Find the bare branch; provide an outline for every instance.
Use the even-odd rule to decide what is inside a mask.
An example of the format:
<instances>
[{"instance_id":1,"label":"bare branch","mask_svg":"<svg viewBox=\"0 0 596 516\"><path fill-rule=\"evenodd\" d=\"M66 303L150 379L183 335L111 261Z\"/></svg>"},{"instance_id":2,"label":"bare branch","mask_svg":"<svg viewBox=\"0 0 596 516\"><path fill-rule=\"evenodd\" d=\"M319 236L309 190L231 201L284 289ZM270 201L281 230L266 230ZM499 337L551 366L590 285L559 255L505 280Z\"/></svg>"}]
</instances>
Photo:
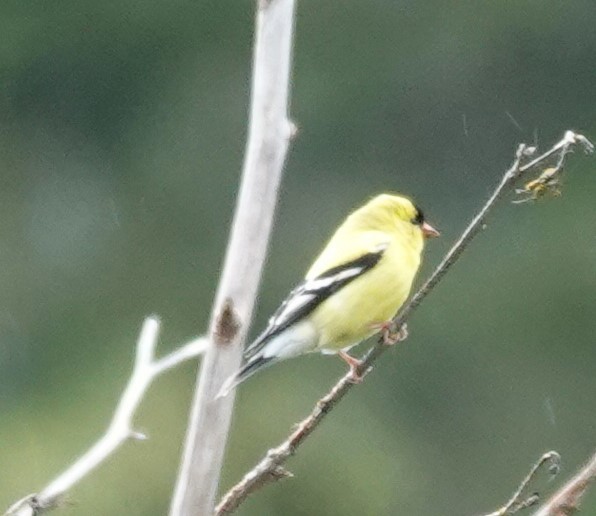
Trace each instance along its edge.
<instances>
[{"instance_id":1,"label":"bare branch","mask_svg":"<svg viewBox=\"0 0 596 516\"><path fill-rule=\"evenodd\" d=\"M269 240L279 185L290 139L295 133L295 127L287 117L295 0L258 0L257 5L256 30L253 59L253 77L249 134L243 169L242 181L222 275L212 313L210 327L211 344L202 363L192 405L181 465L170 510L171 516L207 515L213 511L214 504L233 407L234 395L214 400L223 383L240 365L242 349L252 314Z\"/></svg>"},{"instance_id":2,"label":"bare branch","mask_svg":"<svg viewBox=\"0 0 596 516\"><path fill-rule=\"evenodd\" d=\"M536 511L533 516L567 516L579 511L579 505L582 497L585 493L590 485L596 480L596 452L584 467L546 502L543 506Z\"/></svg>"},{"instance_id":3,"label":"bare branch","mask_svg":"<svg viewBox=\"0 0 596 516\"><path fill-rule=\"evenodd\" d=\"M554 476L559 472L560 462L560 455L555 451L551 451L542 455L538 461L533 466L528 474L521 483L508 502L496 511L485 516L507 516L512 515L524 509L534 505L539 502L539 496L536 492L524 497L524 494L527 490L529 486L543 466L547 464L550 474Z\"/></svg>"},{"instance_id":4,"label":"bare branch","mask_svg":"<svg viewBox=\"0 0 596 516\"><path fill-rule=\"evenodd\" d=\"M144 322L137 344L136 357L132 374L119 402L109 426L103 436L85 453L81 456L68 468L37 494L28 495L11 506L4 516L33 516L41 514L57 507L65 495L71 488L94 470L118 449L128 439L146 440L145 435L133 429L132 423L134 415L148 388L155 378L185 361L203 354L209 342L204 338L196 339L158 360L153 357L158 340L160 324L156 317L147 317Z\"/></svg>"},{"instance_id":5,"label":"bare branch","mask_svg":"<svg viewBox=\"0 0 596 516\"><path fill-rule=\"evenodd\" d=\"M207 337L199 337L182 346L169 354L153 362L153 367L154 375L159 375L168 370L177 366L181 363L192 358L202 355L206 350L208 342Z\"/></svg>"},{"instance_id":6,"label":"bare branch","mask_svg":"<svg viewBox=\"0 0 596 516\"><path fill-rule=\"evenodd\" d=\"M562 139L546 152L536 158L531 159L535 150L522 145L518 147L513 164L505 173L492 194L439 264L431 275L393 320L394 328L401 328L411 314L439 282L476 235L484 228L486 218L496 203L523 173L542 165L555 155L559 157L561 167L565 156L572 146L579 144L588 152L593 152L593 145L582 135L567 131ZM283 465L290 456L294 454L298 446L304 441L354 385L351 379L353 374L349 373L340 379L328 394L319 400L309 416L300 423L297 429L279 446L270 450L264 458L237 484L225 494L216 509L216 515L232 513L246 498L252 492L269 482L271 472ZM382 338L363 357L355 373L362 377L368 373L375 360L387 350ZM524 164L520 163L525 159L531 160Z\"/></svg>"}]
</instances>

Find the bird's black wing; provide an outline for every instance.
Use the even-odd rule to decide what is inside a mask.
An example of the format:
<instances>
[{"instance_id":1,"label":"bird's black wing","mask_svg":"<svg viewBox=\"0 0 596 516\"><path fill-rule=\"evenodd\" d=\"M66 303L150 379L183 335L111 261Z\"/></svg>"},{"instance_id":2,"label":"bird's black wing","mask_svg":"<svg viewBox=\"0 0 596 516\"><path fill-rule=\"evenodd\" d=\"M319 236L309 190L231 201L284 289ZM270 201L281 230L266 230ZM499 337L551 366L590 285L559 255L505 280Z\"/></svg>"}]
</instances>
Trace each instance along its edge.
<instances>
[{"instance_id":1,"label":"bird's black wing","mask_svg":"<svg viewBox=\"0 0 596 516\"><path fill-rule=\"evenodd\" d=\"M306 280L291 291L288 296L269 320L267 327L245 351L244 356L248 359L257 353L269 340L308 315L324 301L333 294L374 267L380 260L388 245L383 245L373 252L367 253L347 263L331 268L314 279Z\"/></svg>"}]
</instances>

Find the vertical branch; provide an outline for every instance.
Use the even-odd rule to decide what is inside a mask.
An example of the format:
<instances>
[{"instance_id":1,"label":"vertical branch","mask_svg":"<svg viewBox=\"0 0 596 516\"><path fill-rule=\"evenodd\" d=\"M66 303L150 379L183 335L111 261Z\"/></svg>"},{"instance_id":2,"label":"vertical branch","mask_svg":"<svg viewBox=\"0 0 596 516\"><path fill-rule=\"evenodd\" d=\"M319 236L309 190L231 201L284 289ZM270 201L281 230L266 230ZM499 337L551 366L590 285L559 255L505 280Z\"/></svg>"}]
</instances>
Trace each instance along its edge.
<instances>
[{"instance_id":1,"label":"vertical branch","mask_svg":"<svg viewBox=\"0 0 596 516\"><path fill-rule=\"evenodd\" d=\"M212 513L232 414L234 395L216 399L216 395L225 379L237 369L241 360L242 347L251 317L266 253L282 171L288 147L294 128L287 116L293 28L294 0L258 0L254 49L251 108L248 139L242 176L242 181L223 270L212 313L210 327L211 342L200 369L179 473L170 511L171 516L207 515Z\"/></svg>"}]
</instances>

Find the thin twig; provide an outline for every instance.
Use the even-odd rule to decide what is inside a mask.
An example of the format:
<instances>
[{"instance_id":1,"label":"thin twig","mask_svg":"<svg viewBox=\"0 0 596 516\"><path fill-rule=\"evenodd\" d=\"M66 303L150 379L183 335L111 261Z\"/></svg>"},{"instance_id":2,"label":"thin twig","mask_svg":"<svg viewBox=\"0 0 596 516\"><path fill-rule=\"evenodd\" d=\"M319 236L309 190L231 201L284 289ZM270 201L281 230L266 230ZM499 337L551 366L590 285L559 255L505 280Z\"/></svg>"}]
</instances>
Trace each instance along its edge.
<instances>
[{"instance_id":1,"label":"thin twig","mask_svg":"<svg viewBox=\"0 0 596 516\"><path fill-rule=\"evenodd\" d=\"M553 476L558 473L560 465L560 455L555 451L551 451L542 455L538 461L534 465L507 503L496 511L484 516L507 516L512 515L518 512L522 509L535 505L539 500L538 494L534 493L524 498L523 495L532 481L545 464L548 464L549 471Z\"/></svg>"},{"instance_id":2,"label":"thin twig","mask_svg":"<svg viewBox=\"0 0 596 516\"><path fill-rule=\"evenodd\" d=\"M288 118L288 111L295 0L258 0L254 49L249 132L240 190L224 265L211 317L210 330L211 343L199 371L179 473L170 510L170 516L190 516L212 514L233 409L234 395L215 400L223 383L240 365L243 345L252 315L271 231L279 186L289 143L297 130Z\"/></svg>"},{"instance_id":3,"label":"thin twig","mask_svg":"<svg viewBox=\"0 0 596 516\"><path fill-rule=\"evenodd\" d=\"M576 513L579 509L579 505L582 497L585 493L590 485L596 480L596 452L581 470L548 500L545 504L536 511L532 516L568 516Z\"/></svg>"},{"instance_id":4,"label":"thin twig","mask_svg":"<svg viewBox=\"0 0 596 516\"><path fill-rule=\"evenodd\" d=\"M146 436L140 432L134 430L132 423L134 415L148 388L155 378L185 361L198 356L205 352L208 342L206 338L195 339L156 361L154 354L158 339L160 326L159 320L153 316L145 319L137 344L136 356L132 374L119 402L109 426L103 436L87 451L62 473L52 481L37 494L28 495L11 506L4 516L36 516L59 506L66 493L76 484L93 471L119 448L128 439L144 440Z\"/></svg>"},{"instance_id":5,"label":"thin twig","mask_svg":"<svg viewBox=\"0 0 596 516\"><path fill-rule=\"evenodd\" d=\"M506 172L490 197L445 256L429 278L397 315L393 321L396 328L402 327L406 320L445 275L471 241L484 227L486 218L488 214L505 191L510 188L521 174L542 164L553 155L565 156L572 146L579 144L588 152L592 152L593 146L585 137L568 130L562 139L546 152L522 165L521 160L531 158L535 149L528 149L524 144L518 147L513 164ZM287 460L322 421L324 418L354 385L351 372L339 380L329 393L318 401L310 415L299 424L296 430L279 446L270 450L265 457L234 486L225 494L216 509L216 514L230 514L245 500L247 496L271 480L271 472L284 464ZM367 374L375 360L388 349L381 338L364 356L356 373L362 377Z\"/></svg>"}]
</instances>

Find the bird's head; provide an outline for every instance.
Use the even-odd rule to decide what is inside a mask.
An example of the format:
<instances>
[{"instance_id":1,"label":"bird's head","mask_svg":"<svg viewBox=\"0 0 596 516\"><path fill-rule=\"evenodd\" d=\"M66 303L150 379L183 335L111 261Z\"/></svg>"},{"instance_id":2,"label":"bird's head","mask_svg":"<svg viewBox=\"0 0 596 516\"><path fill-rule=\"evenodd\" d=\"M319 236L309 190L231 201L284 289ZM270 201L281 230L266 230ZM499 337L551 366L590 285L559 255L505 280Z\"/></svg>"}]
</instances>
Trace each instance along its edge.
<instances>
[{"instance_id":1,"label":"bird's head","mask_svg":"<svg viewBox=\"0 0 596 516\"><path fill-rule=\"evenodd\" d=\"M381 225L390 224L397 224L400 229L404 231L421 232L422 236L426 238L438 237L441 234L429 224L425 219L423 212L408 198L403 196L391 194L381 194L371 200L364 206L365 214L368 215L370 222Z\"/></svg>"}]
</instances>

